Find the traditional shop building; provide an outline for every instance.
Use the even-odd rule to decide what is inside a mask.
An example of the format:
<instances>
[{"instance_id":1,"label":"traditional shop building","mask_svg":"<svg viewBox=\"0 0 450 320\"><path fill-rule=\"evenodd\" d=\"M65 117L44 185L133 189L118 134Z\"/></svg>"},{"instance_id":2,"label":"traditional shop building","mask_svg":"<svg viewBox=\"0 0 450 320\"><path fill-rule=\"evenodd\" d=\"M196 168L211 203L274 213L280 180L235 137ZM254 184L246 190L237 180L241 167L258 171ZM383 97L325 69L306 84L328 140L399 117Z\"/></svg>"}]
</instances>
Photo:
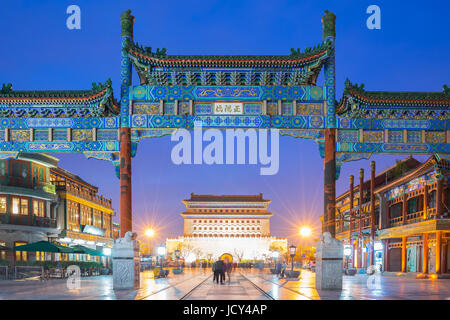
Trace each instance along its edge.
<instances>
[{"instance_id":1,"label":"traditional shop building","mask_svg":"<svg viewBox=\"0 0 450 320\"><path fill-rule=\"evenodd\" d=\"M39 154L19 153L16 159L0 160L0 246L6 250L0 250L0 260L28 260L28 252L13 252L12 247L44 240L55 239L60 235L57 223L57 214L58 198L55 191L55 187L50 182L50 169L57 166L58 159L46 154ZM42 256L37 254L38 259Z\"/></svg>"},{"instance_id":2,"label":"traditional shop building","mask_svg":"<svg viewBox=\"0 0 450 320\"><path fill-rule=\"evenodd\" d=\"M58 226L61 231L58 241L70 245L82 245L93 249L100 250L104 247L111 247L113 243L113 225L112 218L114 213L112 207L112 201L98 194L98 188L88 183L76 175L60 167L51 168L50 178L55 187L60 200L60 204L58 208L59 219L58 220Z\"/></svg>"},{"instance_id":3,"label":"traditional shop building","mask_svg":"<svg viewBox=\"0 0 450 320\"><path fill-rule=\"evenodd\" d=\"M188 248L196 256L191 259L215 259L226 256L235 261L261 259L270 253L270 246L276 245L287 249L287 239L270 236L270 218L274 214L266 210L271 200L264 200L262 194L256 195L198 195L191 193L190 199L183 200L187 211L180 213L184 220L184 237L168 238L166 242L167 252L171 253L178 248Z\"/></svg>"},{"instance_id":4,"label":"traditional shop building","mask_svg":"<svg viewBox=\"0 0 450 320\"><path fill-rule=\"evenodd\" d=\"M68 245L80 244L93 249L100 250L104 248L111 247L113 243L112 222L113 209L110 200L97 195L98 188L87 183L77 176L59 167L57 158L44 153L19 153L15 159L0 160L0 260L8 260L10 264L23 260L43 260L49 258L42 252L22 252L12 250L16 246L42 241L58 242ZM73 257L64 256L60 258L68 259Z\"/></svg>"},{"instance_id":5,"label":"traditional shop building","mask_svg":"<svg viewBox=\"0 0 450 320\"><path fill-rule=\"evenodd\" d=\"M409 157L380 173L375 175L375 162L371 163L370 180L364 180L364 170L360 169L359 186L354 187L354 177L350 176L350 189L336 199L336 237L344 241L344 266L364 269L371 265L381 265L384 271L399 272L448 273L450 269L448 244L450 237L449 196L450 162L436 154L423 163Z\"/></svg>"}]
</instances>

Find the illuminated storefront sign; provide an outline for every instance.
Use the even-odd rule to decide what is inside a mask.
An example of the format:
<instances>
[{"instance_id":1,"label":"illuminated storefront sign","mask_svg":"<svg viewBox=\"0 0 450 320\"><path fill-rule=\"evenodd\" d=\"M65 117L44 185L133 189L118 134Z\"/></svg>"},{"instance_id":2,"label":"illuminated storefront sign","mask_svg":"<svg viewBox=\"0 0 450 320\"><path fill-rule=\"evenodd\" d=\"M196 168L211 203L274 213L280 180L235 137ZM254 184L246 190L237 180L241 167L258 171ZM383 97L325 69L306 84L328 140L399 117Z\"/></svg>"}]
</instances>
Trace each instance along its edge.
<instances>
[{"instance_id":1,"label":"illuminated storefront sign","mask_svg":"<svg viewBox=\"0 0 450 320\"><path fill-rule=\"evenodd\" d=\"M89 234L103 237L105 233L106 232L102 229L97 227L95 227L91 225L84 225L82 231L83 233L87 233Z\"/></svg>"}]
</instances>

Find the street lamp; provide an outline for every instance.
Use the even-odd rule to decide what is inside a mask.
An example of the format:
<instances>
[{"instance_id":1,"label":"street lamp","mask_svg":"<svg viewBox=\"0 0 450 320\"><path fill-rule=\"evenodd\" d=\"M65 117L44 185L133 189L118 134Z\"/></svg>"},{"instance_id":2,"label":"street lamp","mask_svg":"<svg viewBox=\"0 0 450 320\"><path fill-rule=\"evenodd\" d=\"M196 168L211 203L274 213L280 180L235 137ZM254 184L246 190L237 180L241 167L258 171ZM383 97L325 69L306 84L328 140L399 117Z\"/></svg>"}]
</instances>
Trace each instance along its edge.
<instances>
[{"instance_id":1,"label":"street lamp","mask_svg":"<svg viewBox=\"0 0 450 320\"><path fill-rule=\"evenodd\" d=\"M180 254L180 250L178 248L176 251L175 249L175 253L177 264L177 269L179 267L179 263L178 262Z\"/></svg>"},{"instance_id":2,"label":"street lamp","mask_svg":"<svg viewBox=\"0 0 450 320\"><path fill-rule=\"evenodd\" d=\"M152 228L147 228L145 231L145 235L150 238L154 237L155 233L154 229Z\"/></svg>"},{"instance_id":3,"label":"street lamp","mask_svg":"<svg viewBox=\"0 0 450 320\"><path fill-rule=\"evenodd\" d=\"M148 253L150 256L151 246L151 240L155 235L155 230L152 228L147 228L144 232L145 236L147 237L149 241L148 242Z\"/></svg>"},{"instance_id":4,"label":"street lamp","mask_svg":"<svg viewBox=\"0 0 450 320\"><path fill-rule=\"evenodd\" d=\"M307 226L302 226L304 227L301 227L299 231L299 235L304 238L306 238L310 236L312 232L311 228Z\"/></svg>"},{"instance_id":5,"label":"street lamp","mask_svg":"<svg viewBox=\"0 0 450 320\"><path fill-rule=\"evenodd\" d=\"M291 256L292 264L291 270L293 271L294 260L295 254L297 249L295 245L291 245L289 248L290 256Z\"/></svg>"}]
</instances>

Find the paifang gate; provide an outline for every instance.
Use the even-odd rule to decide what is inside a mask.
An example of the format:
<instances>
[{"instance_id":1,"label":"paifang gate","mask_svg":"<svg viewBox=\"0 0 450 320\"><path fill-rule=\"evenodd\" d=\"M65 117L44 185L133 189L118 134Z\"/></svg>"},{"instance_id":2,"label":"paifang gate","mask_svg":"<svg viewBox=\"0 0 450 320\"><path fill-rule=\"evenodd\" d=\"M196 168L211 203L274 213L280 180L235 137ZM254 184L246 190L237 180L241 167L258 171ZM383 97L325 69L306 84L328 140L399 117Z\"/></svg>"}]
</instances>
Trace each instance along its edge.
<instances>
[{"instance_id":1,"label":"paifang gate","mask_svg":"<svg viewBox=\"0 0 450 320\"><path fill-rule=\"evenodd\" d=\"M133 39L134 18L128 10L121 14L121 82L120 103L114 99L110 80L84 91L15 91L10 84L3 86L0 92L0 159L15 158L21 152L81 152L88 158L95 158L113 162L120 181L120 212L121 234L132 230L132 183L131 168L138 142L142 139L167 135L179 128L193 129L195 122L200 121L203 128L278 128L281 134L297 138L313 139L318 143L320 155L324 158L324 230L335 236L335 183L343 162L369 158L373 153L396 154L434 154L441 158L450 158L450 89L445 86L442 92L379 92L369 91L347 80L342 99L335 101L335 15L327 10L322 18L323 40L316 46L302 51L292 49L289 55L267 56L198 56L168 55L164 49L153 51L151 47L140 47ZM140 82L138 86L132 83L132 68L136 69ZM325 82L318 86L317 79L323 68Z\"/></svg>"}]
</instances>

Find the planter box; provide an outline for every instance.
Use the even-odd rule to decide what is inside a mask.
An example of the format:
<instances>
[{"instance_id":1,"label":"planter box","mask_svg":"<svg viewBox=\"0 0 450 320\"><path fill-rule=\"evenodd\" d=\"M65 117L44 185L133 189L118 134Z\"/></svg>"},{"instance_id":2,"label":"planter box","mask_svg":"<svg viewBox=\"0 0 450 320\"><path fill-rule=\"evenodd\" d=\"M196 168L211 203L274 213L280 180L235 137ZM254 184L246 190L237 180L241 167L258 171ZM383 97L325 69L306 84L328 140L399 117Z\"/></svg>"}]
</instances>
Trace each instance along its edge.
<instances>
[{"instance_id":1,"label":"planter box","mask_svg":"<svg viewBox=\"0 0 450 320\"><path fill-rule=\"evenodd\" d=\"M345 274L350 276L354 276L356 274L357 270L355 269L345 269Z\"/></svg>"},{"instance_id":2,"label":"planter box","mask_svg":"<svg viewBox=\"0 0 450 320\"><path fill-rule=\"evenodd\" d=\"M172 270L173 274L180 274L184 271L183 270L182 268L175 268L173 269Z\"/></svg>"},{"instance_id":3,"label":"planter box","mask_svg":"<svg viewBox=\"0 0 450 320\"><path fill-rule=\"evenodd\" d=\"M300 275L300 271L294 270L285 270L285 277L287 278L291 278L298 279Z\"/></svg>"}]
</instances>

